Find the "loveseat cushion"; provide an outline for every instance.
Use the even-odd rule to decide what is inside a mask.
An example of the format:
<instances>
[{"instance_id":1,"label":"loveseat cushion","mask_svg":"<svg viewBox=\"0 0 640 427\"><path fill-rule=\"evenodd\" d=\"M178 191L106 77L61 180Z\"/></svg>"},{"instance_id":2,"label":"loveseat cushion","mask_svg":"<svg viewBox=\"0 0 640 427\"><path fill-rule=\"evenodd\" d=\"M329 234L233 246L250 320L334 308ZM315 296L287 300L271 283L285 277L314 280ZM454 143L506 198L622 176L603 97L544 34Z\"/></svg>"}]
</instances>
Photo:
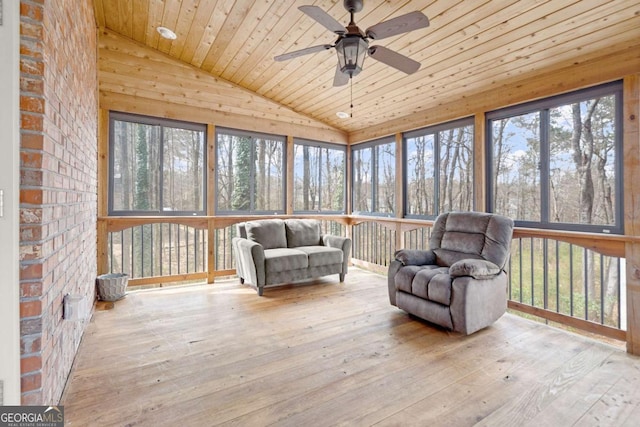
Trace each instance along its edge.
<instances>
[{"instance_id":1,"label":"loveseat cushion","mask_svg":"<svg viewBox=\"0 0 640 427\"><path fill-rule=\"evenodd\" d=\"M305 246L311 246L320 245L321 235L320 225L319 221L310 219L289 219L285 221L287 245L290 248Z\"/></svg>"},{"instance_id":2,"label":"loveseat cushion","mask_svg":"<svg viewBox=\"0 0 640 427\"><path fill-rule=\"evenodd\" d=\"M286 248L272 248L264 251L265 261L265 270L267 274L292 270L305 269L309 267L308 258L306 253L296 249Z\"/></svg>"},{"instance_id":3,"label":"loveseat cushion","mask_svg":"<svg viewBox=\"0 0 640 427\"><path fill-rule=\"evenodd\" d=\"M343 252L341 249L324 246L301 246L294 249L307 253L308 257L309 267L316 267L335 264L341 264L343 261Z\"/></svg>"},{"instance_id":4,"label":"loveseat cushion","mask_svg":"<svg viewBox=\"0 0 640 427\"><path fill-rule=\"evenodd\" d=\"M264 249L281 248L287 248L287 242L284 221L279 219L270 219L268 220L259 220L246 222L245 226L247 238L262 245Z\"/></svg>"}]
</instances>

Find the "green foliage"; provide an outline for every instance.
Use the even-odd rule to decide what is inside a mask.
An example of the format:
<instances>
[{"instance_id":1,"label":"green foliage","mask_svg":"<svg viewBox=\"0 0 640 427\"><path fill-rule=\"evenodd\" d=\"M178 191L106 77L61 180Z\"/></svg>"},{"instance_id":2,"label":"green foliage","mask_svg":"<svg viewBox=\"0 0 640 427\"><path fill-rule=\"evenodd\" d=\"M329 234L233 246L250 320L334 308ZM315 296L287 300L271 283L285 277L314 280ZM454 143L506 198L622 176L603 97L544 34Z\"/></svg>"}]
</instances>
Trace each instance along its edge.
<instances>
[{"instance_id":1,"label":"green foliage","mask_svg":"<svg viewBox=\"0 0 640 427\"><path fill-rule=\"evenodd\" d=\"M234 179L234 192L232 196L231 206L233 210L249 211L251 207L251 188L252 151L254 148L251 139L246 137L242 137L237 139L237 150L236 165Z\"/></svg>"},{"instance_id":2,"label":"green foliage","mask_svg":"<svg viewBox=\"0 0 640 427\"><path fill-rule=\"evenodd\" d=\"M602 257L588 250L565 243L546 241L542 239L522 239L522 245L518 245L518 240L514 240L511 251L509 298L514 301L576 317L619 328L618 321L619 310L616 277L609 277L609 268L617 268L616 258ZM611 288L616 292L608 292Z\"/></svg>"},{"instance_id":3,"label":"green foliage","mask_svg":"<svg viewBox=\"0 0 640 427\"><path fill-rule=\"evenodd\" d=\"M145 126L138 125L137 128L135 151L136 151L136 160L137 164L135 169L136 175L134 205L134 210L150 210L149 195L150 186L149 177L149 165L148 144Z\"/></svg>"}]
</instances>

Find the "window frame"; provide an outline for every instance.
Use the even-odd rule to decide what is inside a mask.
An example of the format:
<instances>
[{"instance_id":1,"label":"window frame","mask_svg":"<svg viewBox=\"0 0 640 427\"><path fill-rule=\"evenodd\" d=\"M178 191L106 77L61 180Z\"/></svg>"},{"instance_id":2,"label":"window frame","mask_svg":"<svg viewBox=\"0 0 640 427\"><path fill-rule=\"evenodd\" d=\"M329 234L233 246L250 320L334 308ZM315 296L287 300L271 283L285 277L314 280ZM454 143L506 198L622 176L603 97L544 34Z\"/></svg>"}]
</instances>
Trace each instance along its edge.
<instances>
[{"instance_id":1,"label":"window frame","mask_svg":"<svg viewBox=\"0 0 640 427\"><path fill-rule=\"evenodd\" d=\"M286 213L287 199L287 155L287 137L282 135L271 134L224 127L220 127L216 126L215 133L215 188L216 194L214 210L215 215L225 216L238 215L280 215ZM219 183L218 174L220 169L218 166L218 142L220 133L237 137L247 137L251 139L252 145L255 149L255 139L264 139L281 142L283 155L282 158L283 169L282 184L282 206L277 210L220 210L219 205ZM255 188L255 168L252 168L250 175L252 178L250 182L251 188ZM251 163L255 166L255 157L254 159L255 150L252 150L252 156ZM255 199L250 200L250 205L255 206Z\"/></svg>"},{"instance_id":2,"label":"window frame","mask_svg":"<svg viewBox=\"0 0 640 427\"><path fill-rule=\"evenodd\" d=\"M493 154L492 121L505 119L536 112L540 113L540 160L539 164L540 178L540 221L529 221L513 219L516 226L529 228L610 234L624 234L624 192L623 147L623 128L624 124L623 115L623 85L621 80L604 84L521 104L492 111L485 114L486 168L486 204L488 213L495 210L494 189L492 184L494 171ZM616 175L614 180L615 210L613 225L571 223L550 221L550 168L551 164L549 135L550 117L549 110L555 108L596 98L615 95L615 129L614 138L615 158L613 167Z\"/></svg>"},{"instance_id":3,"label":"window frame","mask_svg":"<svg viewBox=\"0 0 640 427\"><path fill-rule=\"evenodd\" d=\"M415 219L434 219L442 212L439 212L440 200L440 177L441 173L440 169L441 157L440 159L441 145L439 135L440 132L447 131L456 128L460 128L471 126L473 134L472 139L472 174L475 179L476 174L475 172L476 164L473 151L475 148L475 121L474 117L467 117L403 133L402 138L403 174L402 178L403 182L403 195L402 200L403 206L404 218ZM434 151L433 155L434 161L433 167L434 193L434 214L430 215L425 215L407 214L408 210L408 186L409 184L407 163L408 165L408 139L429 135L434 135ZM476 205L475 192L475 185L473 185L471 197L473 210Z\"/></svg>"},{"instance_id":4,"label":"window frame","mask_svg":"<svg viewBox=\"0 0 640 427\"><path fill-rule=\"evenodd\" d=\"M378 185L378 156L375 148L381 145L390 144L396 145L397 143L394 136L387 136L370 141L350 146L350 159L351 163L350 167L351 175L351 212L356 215L386 217L395 217L398 207L394 205L394 211L389 213L376 211L379 204L377 199L378 193L377 189ZM371 211L364 212L362 211L354 211L355 199L354 195L355 181L355 164L353 160L355 151L368 149L372 147L371 170ZM397 170L394 171L397 179ZM398 152L395 149L394 156Z\"/></svg>"},{"instance_id":5,"label":"window frame","mask_svg":"<svg viewBox=\"0 0 640 427\"><path fill-rule=\"evenodd\" d=\"M293 138L293 144L294 144L292 161L293 167L293 186L293 214L309 214L330 215L343 214L346 212L347 200L347 147L346 145L317 141L301 138ZM342 202L342 209L337 211L331 210L295 210L295 203L296 196L295 191L295 180L296 176L295 171L295 146L297 145L315 147L322 149L330 149L340 151L344 154L343 175L343 182L344 196ZM321 155L317 173L318 173L318 182L321 183L322 155ZM322 192L318 191L320 197L318 205L322 206Z\"/></svg>"},{"instance_id":6,"label":"window frame","mask_svg":"<svg viewBox=\"0 0 640 427\"><path fill-rule=\"evenodd\" d=\"M109 158L107 208L108 216L204 216L207 212L207 187L208 183L207 168L208 145L207 136L207 125L198 123L117 111L109 111L109 129L108 148ZM119 121L160 127L161 132L159 154L160 169L158 186L159 190L159 210L114 210L114 168L115 164L114 121ZM162 211L164 196L164 184L163 180L164 174L164 127L169 127L201 132L203 133L202 177L202 210L175 211Z\"/></svg>"}]
</instances>

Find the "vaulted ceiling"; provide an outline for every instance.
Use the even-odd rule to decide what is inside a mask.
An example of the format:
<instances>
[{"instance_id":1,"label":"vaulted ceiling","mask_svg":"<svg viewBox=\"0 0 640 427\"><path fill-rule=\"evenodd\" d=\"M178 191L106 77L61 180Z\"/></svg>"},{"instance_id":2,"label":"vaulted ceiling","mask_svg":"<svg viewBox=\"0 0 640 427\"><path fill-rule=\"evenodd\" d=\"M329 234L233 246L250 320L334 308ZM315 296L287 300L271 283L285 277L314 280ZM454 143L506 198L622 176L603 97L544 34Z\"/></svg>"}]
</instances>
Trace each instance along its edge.
<instances>
[{"instance_id":1,"label":"vaulted ceiling","mask_svg":"<svg viewBox=\"0 0 640 427\"><path fill-rule=\"evenodd\" d=\"M333 49L281 62L274 61L273 56L319 44L332 44L337 36L299 10L298 6L309 4L317 5L346 26L350 17L339 0L94 0L97 25L149 47L278 103L304 115L346 132L354 132L434 108L451 100L487 93L539 73L569 67L614 52L638 52L640 48L640 3L636 0L408 0L401 1L365 0L363 10L354 17L361 29L415 10L421 10L430 20L430 27L371 43L388 47L422 63L421 67L415 74L407 75L370 58L365 59L363 71L353 79L353 118L341 119L336 116L337 111L349 111L351 87L332 87L337 58ZM175 31L177 39L172 41L161 38L155 29L163 25Z\"/></svg>"}]
</instances>

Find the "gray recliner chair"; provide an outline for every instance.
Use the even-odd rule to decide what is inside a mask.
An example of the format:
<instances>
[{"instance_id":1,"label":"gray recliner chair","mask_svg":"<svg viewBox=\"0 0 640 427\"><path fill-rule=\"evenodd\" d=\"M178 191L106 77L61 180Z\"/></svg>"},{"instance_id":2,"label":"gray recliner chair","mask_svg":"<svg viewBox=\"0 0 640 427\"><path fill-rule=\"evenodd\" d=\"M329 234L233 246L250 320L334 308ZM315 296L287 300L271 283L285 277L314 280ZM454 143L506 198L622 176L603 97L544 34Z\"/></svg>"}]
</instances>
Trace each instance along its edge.
<instances>
[{"instance_id":1,"label":"gray recliner chair","mask_svg":"<svg viewBox=\"0 0 640 427\"><path fill-rule=\"evenodd\" d=\"M507 276L506 269L510 254L510 248L513 230L513 220L494 214L474 212L449 212L438 216L434 224L429 242L430 250L398 250L388 270L388 286L390 303L413 315L448 329L467 335L490 325L505 313L507 305Z\"/></svg>"}]
</instances>

